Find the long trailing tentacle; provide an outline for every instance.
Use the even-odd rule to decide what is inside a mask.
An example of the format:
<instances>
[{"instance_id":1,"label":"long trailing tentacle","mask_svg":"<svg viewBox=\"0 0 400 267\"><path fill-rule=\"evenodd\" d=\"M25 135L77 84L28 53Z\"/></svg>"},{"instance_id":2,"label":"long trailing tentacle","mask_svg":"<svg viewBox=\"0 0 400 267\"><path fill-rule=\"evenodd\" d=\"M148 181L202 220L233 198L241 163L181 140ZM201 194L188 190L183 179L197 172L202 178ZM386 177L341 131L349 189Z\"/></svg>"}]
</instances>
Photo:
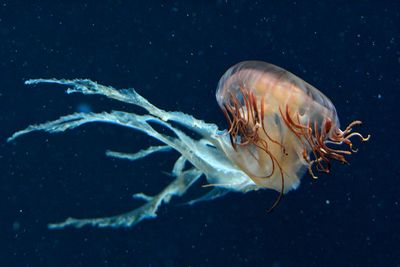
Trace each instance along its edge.
<instances>
[{"instance_id":1,"label":"long trailing tentacle","mask_svg":"<svg viewBox=\"0 0 400 267\"><path fill-rule=\"evenodd\" d=\"M84 219L68 218L63 222L49 224L49 229L59 229L68 226L73 226L79 228L88 225L100 227L130 227L135 225L144 219L156 217L156 212L158 208L163 202L168 203L172 196L176 195L180 196L186 192L187 188L191 186L202 174L199 170L194 168L183 172L177 178L157 195L150 197L143 198L147 203L140 207L130 212L124 214L120 214L116 216L97 218Z\"/></svg>"},{"instance_id":2,"label":"long trailing tentacle","mask_svg":"<svg viewBox=\"0 0 400 267\"><path fill-rule=\"evenodd\" d=\"M144 219L155 217L158 207L163 203L168 203L173 195L183 195L189 187L204 174L207 177L222 177L221 181L230 178L233 182L228 186L224 186L225 193L233 191L245 192L256 189L249 181L247 175L233 165L222 151L221 146L226 145L216 125L207 123L191 116L180 112L168 112L154 106L132 89L119 90L98 84L89 80L71 80L38 79L26 81L26 84L55 83L69 86L67 93L100 94L113 99L136 105L145 109L149 114L139 115L132 113L116 111L97 113L77 113L61 117L56 120L40 124L32 125L23 130L14 133L8 140L9 142L25 134L35 131L46 131L50 133L63 132L91 122L103 122L115 124L140 131L165 144L160 146L150 147L133 154L107 151L108 156L133 160L141 159L153 153L175 150L181 155L175 164L171 174L177 178L156 196L149 196L143 193L134 194L134 198L146 201L144 205L130 212L114 216L101 218L79 219L70 218L63 222L49 225L52 230L68 226L81 227L87 225L102 227L127 227L132 226ZM204 138L199 139L193 138L184 132L183 129L196 132ZM168 131L161 131L153 127L154 123ZM211 199L219 194L212 194L203 199ZM171 121L182 126L177 128Z\"/></svg>"}]
</instances>

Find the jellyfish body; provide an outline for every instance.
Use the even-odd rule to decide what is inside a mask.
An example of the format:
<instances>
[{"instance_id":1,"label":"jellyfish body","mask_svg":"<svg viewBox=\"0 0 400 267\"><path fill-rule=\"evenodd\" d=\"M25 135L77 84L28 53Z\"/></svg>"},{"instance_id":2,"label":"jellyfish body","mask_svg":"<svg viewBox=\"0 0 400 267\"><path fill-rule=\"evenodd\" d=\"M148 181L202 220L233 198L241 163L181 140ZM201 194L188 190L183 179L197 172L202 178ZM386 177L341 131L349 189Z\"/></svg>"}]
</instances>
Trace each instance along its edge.
<instances>
[{"instance_id":1,"label":"jellyfish body","mask_svg":"<svg viewBox=\"0 0 400 267\"><path fill-rule=\"evenodd\" d=\"M188 204L220 197L230 192L245 192L265 188L273 189L281 193L272 207L278 203L283 193L296 188L304 172L308 169L312 176L316 177L313 169L328 172L330 158L345 162L344 156L354 152L350 138L357 135L364 141L369 140L356 133L351 133L352 126L362 123L358 121L351 123L343 132L339 128L339 121L334 107L330 100L315 88L294 75L272 64L254 61L246 61L231 67L220 80L216 94L218 103L224 113L229 125L228 131L220 131L216 125L202 121L181 112L170 112L157 108L132 89L117 90L111 87L101 85L89 80L67 80L45 79L27 80L26 84L52 83L70 86L66 93L100 94L112 99L139 106L146 110L148 114L142 115L119 111L96 113L77 113L65 116L50 122L31 126L14 134L8 141L33 131L42 130L53 133L75 128L85 123L96 122L112 123L140 131L160 141L163 145L148 148L132 154L123 152L106 151L107 156L132 160L138 160L157 152L177 151L180 155L170 174L176 178L163 190L155 196L149 196L143 193L134 194L135 198L144 200L145 204L127 213L109 217L84 219L69 218L63 222L48 225L53 229L68 226L81 227L87 225L102 227L131 227L146 218L155 217L158 207L163 203L168 203L173 195L183 195L193 183L203 176L212 189L199 198L192 200ZM330 148L330 144L336 145L345 144L349 145L349 150L341 150ZM202 138L196 139L186 134L181 128L197 133ZM161 131L151 125L156 124L170 131Z\"/></svg>"},{"instance_id":2,"label":"jellyfish body","mask_svg":"<svg viewBox=\"0 0 400 267\"><path fill-rule=\"evenodd\" d=\"M351 151L340 150L327 147L327 143L336 144L347 143L351 147L350 136L357 135L364 140L368 140L357 133L350 134L351 127L362 122L356 121L344 131L340 130L336 109L330 100L317 89L293 74L277 66L268 63L257 61L246 61L233 66L224 74L219 83L216 95L218 103L224 113L229 125L229 131L231 143L237 153L227 154L258 186L274 189L283 193L295 188L299 185L300 179L307 167L311 175L316 178L313 169L314 164L318 171L330 172L330 159L335 159L345 163L344 155L351 154Z\"/></svg>"}]
</instances>

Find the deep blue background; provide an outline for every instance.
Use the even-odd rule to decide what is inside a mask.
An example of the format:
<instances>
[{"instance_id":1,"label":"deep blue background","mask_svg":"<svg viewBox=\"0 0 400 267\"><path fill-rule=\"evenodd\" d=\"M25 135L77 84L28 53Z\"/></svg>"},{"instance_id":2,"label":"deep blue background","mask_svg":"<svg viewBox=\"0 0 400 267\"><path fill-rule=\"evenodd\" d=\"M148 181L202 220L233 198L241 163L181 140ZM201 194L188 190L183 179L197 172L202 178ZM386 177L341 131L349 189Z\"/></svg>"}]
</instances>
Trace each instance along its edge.
<instances>
[{"instance_id":1,"label":"deep blue background","mask_svg":"<svg viewBox=\"0 0 400 267\"><path fill-rule=\"evenodd\" d=\"M394 2L368 1L334 1L330 4L298 3L291 1L265 1L270 2L224 1L183 1L179 2L143 1L111 1L81 4L70 1L0 1L0 266L228 266L375 266L400 266L400 216L398 140L399 135L398 106L400 82L400 5ZM133 87L155 104L167 110L180 110L223 127L225 122L214 98L216 85L224 71L237 62L251 59L268 61L290 70L323 91L335 104L343 126L356 118L365 121L359 131L372 134L370 142L360 145L360 152L351 157L351 166L335 164L330 175L322 175L316 182L306 175L299 189L289 194L272 214L266 214L266 210L277 195L274 191L262 191L245 194L233 194L221 199L190 207L177 205L179 200L161 208L157 219L146 221L131 229L101 229L91 228L48 231L46 223L62 220L69 216L82 217L106 216L132 210L138 203L130 198L136 192L156 193L171 180L161 172L171 170L173 159L162 154L134 163L106 158L103 152L107 149L133 152L153 143L145 136L119 127L101 124L88 125L66 133L54 135L35 133L6 144L6 137L30 124L46 121L75 111L79 105L85 104L95 111L115 109L137 111L132 107L97 96L67 95L54 86L29 87L22 84L27 78L89 78L118 88Z\"/></svg>"}]
</instances>

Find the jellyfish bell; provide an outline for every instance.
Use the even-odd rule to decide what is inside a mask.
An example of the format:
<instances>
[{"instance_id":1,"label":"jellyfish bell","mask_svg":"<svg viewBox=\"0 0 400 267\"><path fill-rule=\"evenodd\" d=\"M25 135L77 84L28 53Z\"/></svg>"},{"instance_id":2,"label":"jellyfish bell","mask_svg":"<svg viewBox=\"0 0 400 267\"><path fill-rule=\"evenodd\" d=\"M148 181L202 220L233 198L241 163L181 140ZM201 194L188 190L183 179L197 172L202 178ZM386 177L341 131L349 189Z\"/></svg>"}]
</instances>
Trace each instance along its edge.
<instances>
[{"instance_id":1,"label":"jellyfish bell","mask_svg":"<svg viewBox=\"0 0 400 267\"><path fill-rule=\"evenodd\" d=\"M364 141L369 140L356 133L351 133L351 128L362 122L358 121L351 123L343 132L339 127L339 121L336 110L330 99L314 87L293 74L275 65L259 61L245 61L232 66L220 79L216 93L217 101L225 116L229 125L228 130L233 151L225 151L229 158L253 180L255 184L278 191L282 194L298 187L301 178L307 168L312 177L317 178L313 171L314 166L318 171L329 172L331 158L346 163L344 155L351 154L352 148L350 137L357 135ZM339 150L328 146L328 144L338 145L344 143L350 145L350 150Z\"/></svg>"}]
</instances>

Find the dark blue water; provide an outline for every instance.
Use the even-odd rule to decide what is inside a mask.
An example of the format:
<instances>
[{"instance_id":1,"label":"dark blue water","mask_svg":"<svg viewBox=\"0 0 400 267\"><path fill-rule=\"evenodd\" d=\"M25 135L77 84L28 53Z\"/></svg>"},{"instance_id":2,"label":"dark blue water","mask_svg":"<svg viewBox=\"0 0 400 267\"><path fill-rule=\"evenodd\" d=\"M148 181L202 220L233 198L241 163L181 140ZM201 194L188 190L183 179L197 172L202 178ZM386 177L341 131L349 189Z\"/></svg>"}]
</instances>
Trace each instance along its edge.
<instances>
[{"instance_id":1,"label":"dark blue water","mask_svg":"<svg viewBox=\"0 0 400 267\"><path fill-rule=\"evenodd\" d=\"M127 1L109 1L80 4L68 1L0 1L0 266L335 266L400 266L400 215L398 141L399 134L398 105L400 82L400 5L395 2L367 1L357 4L353 1L334 1L330 4L286 2L265 3L252 1L129 1L142 3L132 4ZM336 106L342 125L359 118L365 122L359 131L372 134L371 141L359 145L359 153L351 156L350 165L334 164L330 175L322 175L315 181L305 175L299 189L288 194L272 214L265 213L276 197L275 192L265 190L246 194L231 194L224 198L190 207L177 205L181 198L161 208L157 219L144 221L132 229L104 229L88 228L51 231L46 228L47 223L60 221L69 216L88 217L112 215L130 210L139 204L130 198L136 192L156 193L172 179L162 171L170 171L173 159L160 154L135 163L107 158L103 152L108 149L133 152L152 144L146 136L115 126L100 124L91 124L63 134L52 135L35 133L6 144L6 137L30 124L46 121L79 110L103 111L112 109L137 111L132 107L97 96L67 95L57 86L28 87L22 84L27 78L88 78L119 88L133 87L155 104L167 110L179 110L226 128L224 118L216 103L214 95L217 82L226 69L237 62L250 59L264 60L288 69L324 92Z\"/></svg>"}]
</instances>

